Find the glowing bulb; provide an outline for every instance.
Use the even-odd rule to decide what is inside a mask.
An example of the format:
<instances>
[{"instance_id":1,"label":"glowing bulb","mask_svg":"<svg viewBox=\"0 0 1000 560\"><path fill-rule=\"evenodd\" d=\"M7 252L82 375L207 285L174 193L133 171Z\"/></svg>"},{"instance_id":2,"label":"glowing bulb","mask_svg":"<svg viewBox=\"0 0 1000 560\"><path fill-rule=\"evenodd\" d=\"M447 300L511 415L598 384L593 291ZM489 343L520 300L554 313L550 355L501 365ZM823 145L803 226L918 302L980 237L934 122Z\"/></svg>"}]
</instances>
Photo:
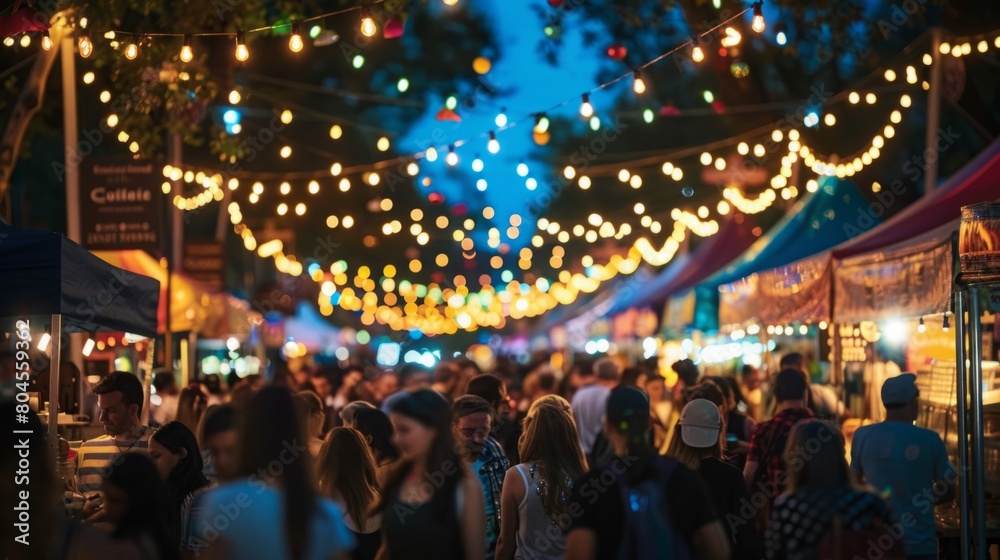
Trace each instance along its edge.
<instances>
[{"instance_id":1,"label":"glowing bulb","mask_svg":"<svg viewBox=\"0 0 1000 560\"><path fill-rule=\"evenodd\" d=\"M383 136L377 142L377 149L380 151L387 151L390 147L390 142L388 138Z\"/></svg>"},{"instance_id":2,"label":"glowing bulb","mask_svg":"<svg viewBox=\"0 0 1000 560\"><path fill-rule=\"evenodd\" d=\"M877 96L873 93L868 93L866 96L866 102L869 104L875 104L877 100Z\"/></svg>"},{"instance_id":3,"label":"glowing bulb","mask_svg":"<svg viewBox=\"0 0 1000 560\"><path fill-rule=\"evenodd\" d=\"M42 38L41 44L43 49L47 51L52 49L53 43L49 35L49 31L45 31L45 32ZM984 52L986 51L981 51Z\"/></svg>"},{"instance_id":4,"label":"glowing bulb","mask_svg":"<svg viewBox=\"0 0 1000 560\"><path fill-rule=\"evenodd\" d=\"M107 117L107 121L106 121L109 128L114 128L119 123L119 119L117 115L116 114L112 114Z\"/></svg>"},{"instance_id":5,"label":"glowing bulb","mask_svg":"<svg viewBox=\"0 0 1000 560\"><path fill-rule=\"evenodd\" d=\"M367 6L362 10L362 18L360 28L362 34L367 37L373 37L377 31L377 26L373 19Z\"/></svg>"},{"instance_id":6,"label":"glowing bulb","mask_svg":"<svg viewBox=\"0 0 1000 560\"><path fill-rule=\"evenodd\" d=\"M295 208L295 213L300 216L304 215L306 211L306 205L303 203L298 203Z\"/></svg>"},{"instance_id":7,"label":"glowing bulb","mask_svg":"<svg viewBox=\"0 0 1000 560\"><path fill-rule=\"evenodd\" d=\"M138 46L135 42L133 36L130 40L124 52L125 57L130 60L134 60L138 55Z\"/></svg>"},{"instance_id":8,"label":"glowing bulb","mask_svg":"<svg viewBox=\"0 0 1000 560\"><path fill-rule=\"evenodd\" d=\"M86 72L83 77L83 82L88 85L94 82L95 76L93 72Z\"/></svg>"},{"instance_id":9,"label":"glowing bulb","mask_svg":"<svg viewBox=\"0 0 1000 560\"><path fill-rule=\"evenodd\" d=\"M737 147L737 150L740 155L747 155L749 152L749 145L745 142L740 142Z\"/></svg>"},{"instance_id":10,"label":"glowing bulb","mask_svg":"<svg viewBox=\"0 0 1000 560\"><path fill-rule=\"evenodd\" d=\"M700 161L702 165L708 166L712 163L713 159L710 153L706 152L703 152L700 157Z\"/></svg>"},{"instance_id":11,"label":"glowing bulb","mask_svg":"<svg viewBox=\"0 0 1000 560\"><path fill-rule=\"evenodd\" d=\"M185 35L182 48L180 52L180 60L186 63L190 62L193 58L193 53L191 45L191 35Z\"/></svg>"},{"instance_id":12,"label":"glowing bulb","mask_svg":"<svg viewBox=\"0 0 1000 560\"><path fill-rule=\"evenodd\" d=\"M496 126L502 128L507 125L508 119L502 107L500 114L499 112L495 118L495 122Z\"/></svg>"},{"instance_id":13,"label":"glowing bulb","mask_svg":"<svg viewBox=\"0 0 1000 560\"><path fill-rule=\"evenodd\" d=\"M319 191L319 183L314 180L309 182L308 189L311 195L312 194L317 194Z\"/></svg>"},{"instance_id":14,"label":"glowing bulb","mask_svg":"<svg viewBox=\"0 0 1000 560\"><path fill-rule=\"evenodd\" d=\"M896 77L896 72L891 69L887 69L885 72L884 76L886 80L886 81L891 82L895 81Z\"/></svg>"},{"instance_id":15,"label":"glowing bulb","mask_svg":"<svg viewBox=\"0 0 1000 560\"><path fill-rule=\"evenodd\" d=\"M644 82L640 75L639 70L635 70L633 76L634 74L634 80L633 89L636 94L641 94L646 91L646 87Z\"/></svg>"},{"instance_id":16,"label":"glowing bulb","mask_svg":"<svg viewBox=\"0 0 1000 560\"><path fill-rule=\"evenodd\" d=\"M107 103L109 102L111 98L111 94L109 91L105 90L103 91L102 91L100 95L100 99L102 103Z\"/></svg>"},{"instance_id":17,"label":"glowing bulb","mask_svg":"<svg viewBox=\"0 0 1000 560\"><path fill-rule=\"evenodd\" d=\"M287 213L288 209L288 207L286 203L280 203L277 208L277 213L282 216L283 216Z\"/></svg>"},{"instance_id":18,"label":"glowing bulb","mask_svg":"<svg viewBox=\"0 0 1000 560\"><path fill-rule=\"evenodd\" d=\"M543 114L539 114L536 118L536 122L535 126L534 131L539 134L543 134L548 131L549 125L549 119Z\"/></svg>"},{"instance_id":19,"label":"glowing bulb","mask_svg":"<svg viewBox=\"0 0 1000 560\"><path fill-rule=\"evenodd\" d=\"M829 113L824 116L824 123L828 126L834 126L836 122L836 117L831 113Z\"/></svg>"},{"instance_id":20,"label":"glowing bulb","mask_svg":"<svg viewBox=\"0 0 1000 560\"><path fill-rule=\"evenodd\" d=\"M697 63L703 61L705 57L704 53L701 47L696 45L692 50L692 60Z\"/></svg>"},{"instance_id":21,"label":"glowing bulb","mask_svg":"<svg viewBox=\"0 0 1000 560\"><path fill-rule=\"evenodd\" d=\"M290 192L290 184L287 182L282 182L279 188L281 194L284 195L288 195Z\"/></svg>"},{"instance_id":22,"label":"glowing bulb","mask_svg":"<svg viewBox=\"0 0 1000 560\"><path fill-rule=\"evenodd\" d=\"M331 128L329 134L332 139L336 140L341 138L343 134L343 131L340 125L335 124Z\"/></svg>"},{"instance_id":23,"label":"glowing bulb","mask_svg":"<svg viewBox=\"0 0 1000 560\"><path fill-rule=\"evenodd\" d=\"M471 166L474 172L481 172L484 168L484 162L477 156L473 161Z\"/></svg>"},{"instance_id":24,"label":"glowing bulb","mask_svg":"<svg viewBox=\"0 0 1000 560\"><path fill-rule=\"evenodd\" d=\"M446 157L446 163L450 166L454 166L458 164L459 159L457 155L454 150L454 146L449 146L449 151Z\"/></svg>"},{"instance_id":25,"label":"glowing bulb","mask_svg":"<svg viewBox=\"0 0 1000 560\"><path fill-rule=\"evenodd\" d=\"M30 45L31 41L31 37L29 35L25 34L21 37L20 43L21 47L26 48Z\"/></svg>"},{"instance_id":26,"label":"glowing bulb","mask_svg":"<svg viewBox=\"0 0 1000 560\"><path fill-rule=\"evenodd\" d=\"M498 153L500 149L500 145L495 136L495 133L491 131L489 134L488 151L492 154Z\"/></svg>"},{"instance_id":27,"label":"glowing bulb","mask_svg":"<svg viewBox=\"0 0 1000 560\"><path fill-rule=\"evenodd\" d=\"M765 27L765 21L762 12L762 3L759 1L753 4L753 16L751 28L754 32L760 33L764 31Z\"/></svg>"},{"instance_id":28,"label":"glowing bulb","mask_svg":"<svg viewBox=\"0 0 1000 560\"><path fill-rule=\"evenodd\" d=\"M438 153L436 149L432 146L427 149L425 153L425 157L427 161L432 162L436 161L438 157Z\"/></svg>"},{"instance_id":29,"label":"glowing bulb","mask_svg":"<svg viewBox=\"0 0 1000 560\"><path fill-rule=\"evenodd\" d=\"M852 104L856 104L860 101L860 97L858 93L856 92L851 92L848 97L850 103Z\"/></svg>"},{"instance_id":30,"label":"glowing bulb","mask_svg":"<svg viewBox=\"0 0 1000 560\"><path fill-rule=\"evenodd\" d=\"M517 174L522 177L526 177L529 172L528 166L523 162L521 162L517 165L516 170Z\"/></svg>"},{"instance_id":31,"label":"glowing bulb","mask_svg":"<svg viewBox=\"0 0 1000 560\"><path fill-rule=\"evenodd\" d=\"M42 352L46 351L51 338L51 335L48 333L44 333L41 337L37 345L37 350L42 351Z\"/></svg>"},{"instance_id":32,"label":"glowing bulb","mask_svg":"<svg viewBox=\"0 0 1000 560\"><path fill-rule=\"evenodd\" d=\"M288 158L292 154L292 150L290 146L283 146L280 151L280 156L283 158Z\"/></svg>"},{"instance_id":33,"label":"glowing bulb","mask_svg":"<svg viewBox=\"0 0 1000 560\"><path fill-rule=\"evenodd\" d=\"M298 53L303 49L304 45L300 30L300 24L296 22L293 24L291 34L289 41L289 49L293 52Z\"/></svg>"},{"instance_id":34,"label":"glowing bulb","mask_svg":"<svg viewBox=\"0 0 1000 560\"><path fill-rule=\"evenodd\" d=\"M593 115L594 111L592 106L589 101L589 95L584 93L582 97L582 101L579 112L581 116L585 118L589 118Z\"/></svg>"},{"instance_id":35,"label":"glowing bulb","mask_svg":"<svg viewBox=\"0 0 1000 560\"><path fill-rule=\"evenodd\" d=\"M78 49L81 57L86 58L90 57L93 51L93 44L90 39L88 34L82 33L78 40Z\"/></svg>"},{"instance_id":36,"label":"glowing bulb","mask_svg":"<svg viewBox=\"0 0 1000 560\"><path fill-rule=\"evenodd\" d=\"M249 51L245 43L244 35L241 31L236 34L236 45L235 56L237 60L241 62L245 62L249 57Z\"/></svg>"},{"instance_id":37,"label":"glowing bulb","mask_svg":"<svg viewBox=\"0 0 1000 560\"><path fill-rule=\"evenodd\" d=\"M776 35L776 41L778 45L783 46L787 44L787 37L784 31L779 31Z\"/></svg>"}]
</instances>

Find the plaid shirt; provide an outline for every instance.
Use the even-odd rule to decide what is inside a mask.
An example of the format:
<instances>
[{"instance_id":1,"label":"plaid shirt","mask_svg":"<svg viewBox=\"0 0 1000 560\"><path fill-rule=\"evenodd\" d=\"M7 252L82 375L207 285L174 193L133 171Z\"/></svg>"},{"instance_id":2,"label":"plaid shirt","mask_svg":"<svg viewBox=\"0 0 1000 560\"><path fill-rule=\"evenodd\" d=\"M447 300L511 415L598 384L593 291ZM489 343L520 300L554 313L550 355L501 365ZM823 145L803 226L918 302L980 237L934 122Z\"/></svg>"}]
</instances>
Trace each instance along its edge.
<instances>
[{"instance_id":1,"label":"plaid shirt","mask_svg":"<svg viewBox=\"0 0 1000 560\"><path fill-rule=\"evenodd\" d=\"M799 421L815 417L808 408L789 408L775 415L771 420L761 423L758 427L752 438L746 462L757 462L760 466L757 476L757 481L771 482L776 485L777 491L771 500L784 491L784 485L779 483L779 475L785 471L784 456L784 451L791 428ZM757 489L751 488L751 494Z\"/></svg>"},{"instance_id":2,"label":"plaid shirt","mask_svg":"<svg viewBox=\"0 0 1000 560\"><path fill-rule=\"evenodd\" d=\"M487 521L497 528L495 533L499 536L500 526L500 504L502 485L505 474L510 466L509 461L505 455L500 444L490 435L485 442L479 458L484 463L477 474L484 490L484 498L493 503L493 514L492 519ZM492 559L492 553L495 549L496 542L487 543L487 553Z\"/></svg>"}]
</instances>

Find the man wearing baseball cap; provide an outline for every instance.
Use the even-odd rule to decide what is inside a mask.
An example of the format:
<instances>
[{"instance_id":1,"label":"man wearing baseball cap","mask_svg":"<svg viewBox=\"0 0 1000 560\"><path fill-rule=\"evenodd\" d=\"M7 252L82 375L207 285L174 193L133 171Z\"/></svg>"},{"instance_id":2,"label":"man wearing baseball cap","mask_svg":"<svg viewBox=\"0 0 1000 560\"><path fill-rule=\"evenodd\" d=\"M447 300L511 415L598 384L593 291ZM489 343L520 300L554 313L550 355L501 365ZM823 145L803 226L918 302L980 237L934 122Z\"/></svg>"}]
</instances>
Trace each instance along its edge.
<instances>
[{"instance_id":1,"label":"man wearing baseball cap","mask_svg":"<svg viewBox=\"0 0 1000 560\"><path fill-rule=\"evenodd\" d=\"M854 434L851 446L851 468L856 475L863 478L878 492L883 494L898 517L903 533L902 540L909 560L936 559L937 547L933 505L954 500L957 475L948 458L944 444L937 433L913 425L918 416L918 403L919 391L915 383L916 377L913 373L904 373L884 381L881 390L881 398L886 410L886 418L883 422L859 428Z\"/></svg>"}]
</instances>

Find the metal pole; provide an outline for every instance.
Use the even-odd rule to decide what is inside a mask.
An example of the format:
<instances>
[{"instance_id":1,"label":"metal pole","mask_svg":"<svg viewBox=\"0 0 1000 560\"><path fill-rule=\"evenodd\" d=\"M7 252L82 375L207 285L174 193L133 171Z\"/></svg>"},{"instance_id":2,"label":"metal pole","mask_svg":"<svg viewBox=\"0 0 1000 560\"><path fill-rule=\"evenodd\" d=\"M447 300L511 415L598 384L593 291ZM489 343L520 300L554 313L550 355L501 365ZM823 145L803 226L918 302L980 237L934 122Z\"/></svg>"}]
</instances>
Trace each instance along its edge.
<instances>
[{"instance_id":1,"label":"metal pole","mask_svg":"<svg viewBox=\"0 0 1000 560\"><path fill-rule=\"evenodd\" d=\"M81 243L79 168L77 157L78 141L78 118L75 71L75 48L73 36L66 36L60 42L60 48L63 102L64 154L66 202L67 237L74 242ZM84 333L69 334L69 358L78 368L80 372L77 382L77 413L83 413L82 409L85 396L83 377L85 369L82 353L83 339Z\"/></svg>"},{"instance_id":2,"label":"metal pole","mask_svg":"<svg viewBox=\"0 0 1000 560\"><path fill-rule=\"evenodd\" d=\"M51 319L51 333L50 350L51 356L50 363L48 421L48 442L53 451L58 451L58 410L61 346L62 325L60 314L52 314Z\"/></svg>"},{"instance_id":3,"label":"metal pole","mask_svg":"<svg viewBox=\"0 0 1000 560\"><path fill-rule=\"evenodd\" d=\"M978 290L968 287L969 303L969 340L970 374L969 385L971 424L971 473L973 477L972 484L972 520L974 553L973 558L983 560L987 558L988 545L986 540L984 450L982 381L983 377L982 364L982 332Z\"/></svg>"},{"instance_id":4,"label":"metal pole","mask_svg":"<svg viewBox=\"0 0 1000 560\"><path fill-rule=\"evenodd\" d=\"M969 558L968 504L970 491L969 478L967 415L967 394L965 326L965 290L959 286L955 284L955 312L956 352L956 375L958 448L959 490L960 525L959 529L960 549L960 557L964 559Z\"/></svg>"},{"instance_id":5,"label":"metal pole","mask_svg":"<svg viewBox=\"0 0 1000 560\"><path fill-rule=\"evenodd\" d=\"M927 121L925 145L927 150L931 153L936 153L936 143L940 120L941 95L942 83L942 68L943 58L940 52L942 30L934 27L931 31L931 54L932 58L930 84L928 95ZM938 156L926 158L926 168L924 174L924 192L925 196L935 190L938 172Z\"/></svg>"},{"instance_id":6,"label":"metal pole","mask_svg":"<svg viewBox=\"0 0 1000 560\"><path fill-rule=\"evenodd\" d=\"M167 269L164 346L164 365L167 371L173 373L174 355L174 350L172 326L172 282L173 272L180 263L180 247L183 225L179 211L173 203L173 197L181 195L182 184L180 180L172 182L171 189L166 205L164 224L162 229L166 251ZM179 168L182 158L182 137L176 133L169 133L167 142L168 158L171 165Z\"/></svg>"}]
</instances>

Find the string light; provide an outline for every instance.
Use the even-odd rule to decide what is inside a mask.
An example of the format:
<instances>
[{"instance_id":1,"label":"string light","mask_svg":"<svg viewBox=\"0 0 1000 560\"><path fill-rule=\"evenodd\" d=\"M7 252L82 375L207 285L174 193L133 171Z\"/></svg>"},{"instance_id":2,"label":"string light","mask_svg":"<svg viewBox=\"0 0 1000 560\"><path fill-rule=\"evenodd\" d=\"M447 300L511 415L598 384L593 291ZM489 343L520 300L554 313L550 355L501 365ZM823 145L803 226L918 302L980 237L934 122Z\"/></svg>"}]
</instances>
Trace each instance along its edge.
<instances>
[{"instance_id":1,"label":"string light","mask_svg":"<svg viewBox=\"0 0 1000 560\"><path fill-rule=\"evenodd\" d=\"M458 164L459 159L454 149L454 145L449 145L448 149L448 153L446 157L446 163L450 166L454 166Z\"/></svg>"},{"instance_id":2,"label":"string light","mask_svg":"<svg viewBox=\"0 0 1000 560\"><path fill-rule=\"evenodd\" d=\"M501 108L500 112L499 112L495 118L495 122L496 126L502 128L506 126L508 122L508 119L505 113L505 108Z\"/></svg>"},{"instance_id":3,"label":"string light","mask_svg":"<svg viewBox=\"0 0 1000 560\"><path fill-rule=\"evenodd\" d=\"M589 101L589 94L586 93L582 95L582 101L579 112L582 117L586 118L590 118L594 113L593 107Z\"/></svg>"},{"instance_id":4,"label":"string light","mask_svg":"<svg viewBox=\"0 0 1000 560\"><path fill-rule=\"evenodd\" d=\"M762 1L759 0L753 4L753 16L751 29L757 33L762 33L765 29L765 22L762 11Z\"/></svg>"},{"instance_id":5,"label":"string light","mask_svg":"<svg viewBox=\"0 0 1000 560\"><path fill-rule=\"evenodd\" d=\"M135 35L131 36L127 45L125 49L124 54L127 59L132 60L136 59L138 55L138 46L135 41Z\"/></svg>"},{"instance_id":6,"label":"string light","mask_svg":"<svg viewBox=\"0 0 1000 560\"><path fill-rule=\"evenodd\" d=\"M183 45L179 57L181 61L187 63L192 61L193 57L193 53L191 45L192 39L191 35L185 35L183 41Z\"/></svg>"},{"instance_id":7,"label":"string light","mask_svg":"<svg viewBox=\"0 0 1000 560\"><path fill-rule=\"evenodd\" d=\"M633 89L636 94L643 94L646 90L646 86L640 74L640 72L638 69L633 72L634 81L633 85Z\"/></svg>"},{"instance_id":8,"label":"string light","mask_svg":"<svg viewBox=\"0 0 1000 560\"><path fill-rule=\"evenodd\" d=\"M43 49L47 51L52 49L53 43L47 29L42 36L41 44Z\"/></svg>"},{"instance_id":9,"label":"string light","mask_svg":"<svg viewBox=\"0 0 1000 560\"><path fill-rule=\"evenodd\" d=\"M237 32L236 37L236 42L235 57L238 61L245 62L249 57L249 51L245 43L245 40L243 32Z\"/></svg>"},{"instance_id":10,"label":"string light","mask_svg":"<svg viewBox=\"0 0 1000 560\"><path fill-rule=\"evenodd\" d=\"M295 53L301 52L304 46L303 40L301 35L300 22L293 22L291 33L289 40L289 49Z\"/></svg>"},{"instance_id":11,"label":"string light","mask_svg":"<svg viewBox=\"0 0 1000 560\"><path fill-rule=\"evenodd\" d=\"M488 151L492 154L497 154L500 149L500 145L497 139L494 131L489 132Z\"/></svg>"},{"instance_id":12,"label":"string light","mask_svg":"<svg viewBox=\"0 0 1000 560\"><path fill-rule=\"evenodd\" d=\"M536 117L536 121L534 131L539 134L543 134L547 132L549 127L549 120L544 113L539 113Z\"/></svg>"},{"instance_id":13,"label":"string light","mask_svg":"<svg viewBox=\"0 0 1000 560\"><path fill-rule=\"evenodd\" d=\"M920 317L919 322L917 329L918 333L924 333L926 330L926 326L923 317Z\"/></svg>"},{"instance_id":14,"label":"string light","mask_svg":"<svg viewBox=\"0 0 1000 560\"><path fill-rule=\"evenodd\" d=\"M360 30L363 35L367 37L373 37L377 32L377 26L371 15L370 10L366 5L362 10L362 15L360 27Z\"/></svg>"},{"instance_id":15,"label":"string light","mask_svg":"<svg viewBox=\"0 0 1000 560\"><path fill-rule=\"evenodd\" d=\"M702 49L699 45L695 44L692 49L691 56L692 60L697 63L702 62L705 57L704 53Z\"/></svg>"}]
</instances>

